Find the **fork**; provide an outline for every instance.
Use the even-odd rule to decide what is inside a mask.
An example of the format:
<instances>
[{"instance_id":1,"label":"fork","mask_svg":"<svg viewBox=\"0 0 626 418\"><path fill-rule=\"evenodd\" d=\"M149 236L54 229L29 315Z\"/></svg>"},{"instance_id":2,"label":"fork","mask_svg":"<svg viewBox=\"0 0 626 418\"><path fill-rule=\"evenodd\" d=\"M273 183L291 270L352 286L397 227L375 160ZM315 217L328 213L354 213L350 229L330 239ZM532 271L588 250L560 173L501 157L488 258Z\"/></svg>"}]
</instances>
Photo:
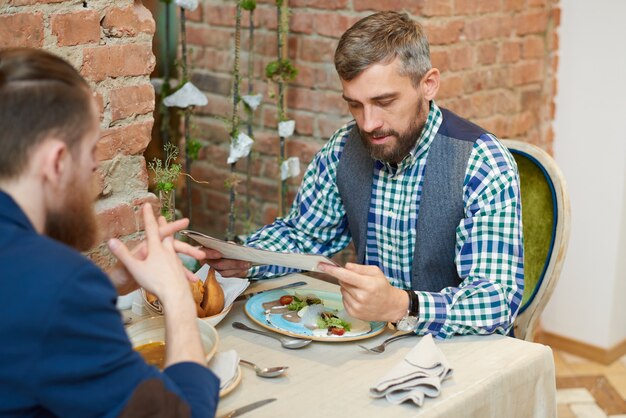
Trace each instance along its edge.
<instances>
[{"instance_id":1,"label":"fork","mask_svg":"<svg viewBox=\"0 0 626 418\"><path fill-rule=\"evenodd\" d=\"M390 343L401 339L409 337L416 336L416 334L412 332L407 333L401 334L393 336L383 341L380 345L370 348L360 345L358 346L370 352L377 354L385 352L385 347Z\"/></svg>"}]
</instances>

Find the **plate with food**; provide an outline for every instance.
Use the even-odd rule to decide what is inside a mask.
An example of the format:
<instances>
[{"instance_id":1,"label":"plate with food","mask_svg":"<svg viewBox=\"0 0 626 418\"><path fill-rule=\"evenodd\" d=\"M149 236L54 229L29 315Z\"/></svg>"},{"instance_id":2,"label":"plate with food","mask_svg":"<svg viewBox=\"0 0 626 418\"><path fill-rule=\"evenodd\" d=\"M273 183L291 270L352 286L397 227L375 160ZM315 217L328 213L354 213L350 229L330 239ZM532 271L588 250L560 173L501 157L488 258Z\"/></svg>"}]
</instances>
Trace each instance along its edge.
<instances>
[{"instance_id":1,"label":"plate with food","mask_svg":"<svg viewBox=\"0 0 626 418\"><path fill-rule=\"evenodd\" d=\"M190 282L189 284L193 297L198 317L211 325L215 326L230 312L234 300L248 287L249 283L248 279L230 278L224 278L217 272L206 264L202 268L195 273L201 280L194 282ZM140 290L144 301L144 305L152 314L163 315L163 307L156 296L142 289Z\"/></svg>"},{"instance_id":2,"label":"plate with food","mask_svg":"<svg viewBox=\"0 0 626 418\"><path fill-rule=\"evenodd\" d=\"M284 335L321 341L336 342L344 342L369 338L379 334L384 331L387 322L368 322L352 317L344 310L341 293L330 292L310 289L277 289L260 293L249 299L245 306L245 311L249 318L261 326Z\"/></svg>"}]
</instances>

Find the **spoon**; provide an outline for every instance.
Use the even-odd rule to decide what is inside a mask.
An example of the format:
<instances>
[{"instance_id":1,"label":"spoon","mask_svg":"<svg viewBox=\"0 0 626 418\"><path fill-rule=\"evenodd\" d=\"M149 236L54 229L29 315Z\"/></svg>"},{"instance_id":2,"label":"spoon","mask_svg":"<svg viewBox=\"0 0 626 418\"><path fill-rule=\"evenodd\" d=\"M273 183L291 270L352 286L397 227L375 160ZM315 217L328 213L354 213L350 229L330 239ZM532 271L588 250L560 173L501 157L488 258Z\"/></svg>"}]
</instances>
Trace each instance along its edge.
<instances>
[{"instance_id":1,"label":"spoon","mask_svg":"<svg viewBox=\"0 0 626 418\"><path fill-rule=\"evenodd\" d=\"M287 366L264 368L262 369L255 364L251 362L246 360L240 359L240 363L242 363L252 367L255 371L256 375L261 377L268 378L272 378L277 377L283 374L288 368Z\"/></svg>"},{"instance_id":2,"label":"spoon","mask_svg":"<svg viewBox=\"0 0 626 418\"><path fill-rule=\"evenodd\" d=\"M298 349L306 346L312 342L312 340L292 338L285 338L277 336L273 333L261 331L250 327L240 322L233 322L232 325L234 328L247 331L258 334L266 336L279 340L283 348L292 349Z\"/></svg>"}]
</instances>

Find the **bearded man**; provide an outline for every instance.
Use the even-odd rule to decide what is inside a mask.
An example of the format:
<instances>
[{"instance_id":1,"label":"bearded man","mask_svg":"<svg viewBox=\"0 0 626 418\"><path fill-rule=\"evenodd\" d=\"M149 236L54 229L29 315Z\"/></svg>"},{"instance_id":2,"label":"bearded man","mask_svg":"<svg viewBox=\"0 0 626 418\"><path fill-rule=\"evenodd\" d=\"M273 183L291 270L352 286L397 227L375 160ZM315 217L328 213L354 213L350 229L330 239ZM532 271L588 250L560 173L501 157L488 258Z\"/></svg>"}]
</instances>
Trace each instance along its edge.
<instances>
[{"instance_id":1,"label":"bearded man","mask_svg":"<svg viewBox=\"0 0 626 418\"><path fill-rule=\"evenodd\" d=\"M171 235L187 225L187 220L169 224L155 219L150 204L143 208L147 242L132 253L118 240L109 240L109 247L121 262L113 272L112 281L95 265L77 251L89 249L95 243L96 227L94 210L93 173L97 167L96 146L99 139L99 113L88 84L71 65L50 53L29 49L0 49L0 256L0 417L31 417L142 417L205 417L215 415L220 382L206 367L198 329L195 309L185 271L175 251L202 257L201 252L172 239ZM131 346L116 308L117 288L129 291L137 288L138 284L155 293L167 308L166 323L166 364L163 372L147 365Z\"/></svg>"},{"instance_id":2,"label":"bearded man","mask_svg":"<svg viewBox=\"0 0 626 418\"><path fill-rule=\"evenodd\" d=\"M523 255L520 193L517 167L509 152L492 134L445 109L438 107L434 100L440 85L440 71L431 66L428 41L421 26L403 13L380 12L361 19L344 33L335 52L335 64L343 89L343 96L354 119L336 132L309 165L289 214L253 234L246 242L248 246L282 252L313 253L331 256L354 241L358 263L348 263L344 268L321 264L319 268L338 279L347 313L364 320L396 322L399 329L446 338L459 334L508 333L520 306L523 288ZM221 258L220 252L205 249L209 262L224 275L263 278L294 271L276 266L251 266L245 262Z\"/></svg>"}]
</instances>

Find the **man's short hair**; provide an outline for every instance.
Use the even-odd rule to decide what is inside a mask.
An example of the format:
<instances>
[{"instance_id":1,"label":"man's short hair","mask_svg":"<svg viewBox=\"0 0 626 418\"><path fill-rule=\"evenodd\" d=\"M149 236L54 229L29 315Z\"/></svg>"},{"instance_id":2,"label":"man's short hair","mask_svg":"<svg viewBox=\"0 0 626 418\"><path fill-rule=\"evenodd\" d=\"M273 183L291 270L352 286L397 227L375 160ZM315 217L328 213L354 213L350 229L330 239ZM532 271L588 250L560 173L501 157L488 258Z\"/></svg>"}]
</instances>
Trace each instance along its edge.
<instances>
[{"instance_id":1,"label":"man's short hair","mask_svg":"<svg viewBox=\"0 0 626 418\"><path fill-rule=\"evenodd\" d=\"M400 75L409 76L414 86L417 87L423 76L431 67L429 47L428 40L421 25L410 18L407 14L390 11L385 11L373 14L360 20L345 32L342 36L335 52L335 67L340 77L347 81L352 80L368 67L374 64L388 64L396 58L400 58Z\"/></svg>"},{"instance_id":2,"label":"man's short hair","mask_svg":"<svg viewBox=\"0 0 626 418\"><path fill-rule=\"evenodd\" d=\"M50 53L40 50L24 48L0 49L0 180L19 176L27 166L29 152L45 139L53 136L67 143L71 151L78 150L77 146L88 131L93 128L91 93L89 86L73 66L62 59Z\"/></svg>"}]
</instances>

